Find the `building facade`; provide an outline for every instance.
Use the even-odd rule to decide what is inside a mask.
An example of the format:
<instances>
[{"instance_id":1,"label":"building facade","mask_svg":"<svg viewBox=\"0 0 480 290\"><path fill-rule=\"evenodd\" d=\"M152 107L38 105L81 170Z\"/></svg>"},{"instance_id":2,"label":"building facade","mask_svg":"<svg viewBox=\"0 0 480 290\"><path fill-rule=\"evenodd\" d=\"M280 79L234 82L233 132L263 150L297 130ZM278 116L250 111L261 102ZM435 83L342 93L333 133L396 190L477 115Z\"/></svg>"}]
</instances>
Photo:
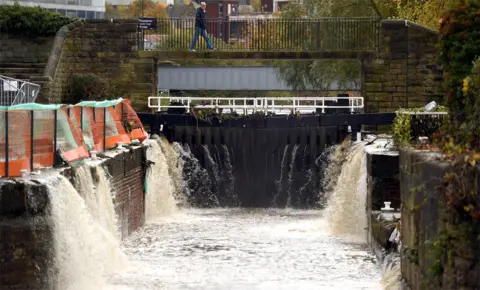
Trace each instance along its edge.
<instances>
[{"instance_id":1,"label":"building facade","mask_svg":"<svg viewBox=\"0 0 480 290\"><path fill-rule=\"evenodd\" d=\"M50 11L59 13L68 17L84 19L101 19L105 18L105 0L36 0L20 0L14 1L0 0L0 4L12 5L17 1L20 5L34 7L39 6Z\"/></svg>"}]
</instances>

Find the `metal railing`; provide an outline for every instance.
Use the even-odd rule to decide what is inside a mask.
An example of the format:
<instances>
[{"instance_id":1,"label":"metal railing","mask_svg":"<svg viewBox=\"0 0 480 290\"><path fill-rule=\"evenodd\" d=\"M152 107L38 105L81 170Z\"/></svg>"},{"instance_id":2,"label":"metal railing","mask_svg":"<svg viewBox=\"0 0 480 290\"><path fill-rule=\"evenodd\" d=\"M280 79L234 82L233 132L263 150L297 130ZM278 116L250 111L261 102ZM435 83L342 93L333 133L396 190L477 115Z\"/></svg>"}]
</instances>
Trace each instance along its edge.
<instances>
[{"instance_id":1,"label":"metal railing","mask_svg":"<svg viewBox=\"0 0 480 290\"><path fill-rule=\"evenodd\" d=\"M40 85L36 84L26 81L8 77L0 75L0 106L6 106L15 105L23 103L31 103L35 102L35 100L40 90Z\"/></svg>"},{"instance_id":2,"label":"metal railing","mask_svg":"<svg viewBox=\"0 0 480 290\"><path fill-rule=\"evenodd\" d=\"M363 97L277 97L251 98L217 98L195 97L148 97L148 104L149 108L155 109L159 112L165 109L185 109L186 113L190 113L194 109L215 109L216 113L233 113L247 115L255 114L260 112L266 114L271 113L280 115L301 113L299 114L308 114L317 113L320 109L322 114L327 109L348 109L352 114L355 110L364 108L364 101Z\"/></svg>"},{"instance_id":3,"label":"metal railing","mask_svg":"<svg viewBox=\"0 0 480 290\"><path fill-rule=\"evenodd\" d=\"M253 18L245 17L239 18L231 17L216 19L206 19L206 29L212 43L217 50L226 51L267 51L272 52L277 51L281 52L290 51L316 52L329 51L374 51L378 48L379 36L379 19L370 17L351 17L308 19ZM144 50L171 51L188 50L193 38L195 29L195 18L178 18L158 19L156 29L140 31L140 39L144 40ZM206 42L199 36L196 49L207 49Z\"/></svg>"}]
</instances>

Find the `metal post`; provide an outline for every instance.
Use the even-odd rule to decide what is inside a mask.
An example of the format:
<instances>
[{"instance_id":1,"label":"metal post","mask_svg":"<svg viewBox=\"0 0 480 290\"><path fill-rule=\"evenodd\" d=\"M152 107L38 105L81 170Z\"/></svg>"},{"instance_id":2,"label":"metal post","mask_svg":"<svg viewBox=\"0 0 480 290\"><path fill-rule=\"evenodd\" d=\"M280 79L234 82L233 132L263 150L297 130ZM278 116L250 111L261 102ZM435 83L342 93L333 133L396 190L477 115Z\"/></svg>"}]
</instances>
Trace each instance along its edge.
<instances>
[{"instance_id":1,"label":"metal post","mask_svg":"<svg viewBox=\"0 0 480 290\"><path fill-rule=\"evenodd\" d=\"M106 149L106 107L104 107L103 114L103 150L105 153Z\"/></svg>"},{"instance_id":2,"label":"metal post","mask_svg":"<svg viewBox=\"0 0 480 290\"><path fill-rule=\"evenodd\" d=\"M8 111L9 110L5 111L5 173L7 178L9 175L9 137L8 130L9 124L8 115Z\"/></svg>"},{"instance_id":3,"label":"metal post","mask_svg":"<svg viewBox=\"0 0 480 290\"><path fill-rule=\"evenodd\" d=\"M54 167L57 163L57 122L58 110L55 110L54 113L54 143L53 154L54 159L53 163Z\"/></svg>"},{"instance_id":4,"label":"metal post","mask_svg":"<svg viewBox=\"0 0 480 290\"><path fill-rule=\"evenodd\" d=\"M30 115L31 125L30 138L30 146L31 150L30 155L30 170L33 171L34 169L34 112L35 111L31 110Z\"/></svg>"},{"instance_id":5,"label":"metal post","mask_svg":"<svg viewBox=\"0 0 480 290\"><path fill-rule=\"evenodd\" d=\"M80 107L80 127L83 133L83 107Z\"/></svg>"}]
</instances>

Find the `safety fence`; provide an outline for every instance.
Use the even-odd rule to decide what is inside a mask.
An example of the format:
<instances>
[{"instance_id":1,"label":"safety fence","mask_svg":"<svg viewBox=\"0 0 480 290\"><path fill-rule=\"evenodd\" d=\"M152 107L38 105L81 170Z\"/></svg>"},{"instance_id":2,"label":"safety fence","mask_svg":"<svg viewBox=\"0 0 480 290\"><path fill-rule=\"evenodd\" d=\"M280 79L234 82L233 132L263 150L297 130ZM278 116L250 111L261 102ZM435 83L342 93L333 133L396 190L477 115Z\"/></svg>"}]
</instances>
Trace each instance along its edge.
<instances>
[{"instance_id":1,"label":"safety fence","mask_svg":"<svg viewBox=\"0 0 480 290\"><path fill-rule=\"evenodd\" d=\"M342 17L307 19L287 19L262 16L256 17L230 16L226 18L213 18L205 19L204 25L213 47L220 51L265 51L272 52L276 51L283 52L287 51L304 52L345 51L376 51L379 46L380 19L376 17ZM165 51L172 51L187 50L190 46L195 35L201 36L201 31L195 29L196 20L193 16L185 18L165 18L157 19L156 26L150 29L139 31L139 39L143 39L142 50ZM204 40L200 39L195 49L205 50L209 48Z\"/></svg>"},{"instance_id":2,"label":"safety fence","mask_svg":"<svg viewBox=\"0 0 480 290\"><path fill-rule=\"evenodd\" d=\"M17 105L0 107L0 177L18 177L41 168L51 167L61 163L74 164L87 158L92 154L116 147L118 143L131 144L133 140L144 141L148 136L140 120L127 99L118 99L112 101L94 102L96 101L82 102L75 105L69 105L55 104L45 105L34 103L28 103Z\"/></svg>"}]
</instances>

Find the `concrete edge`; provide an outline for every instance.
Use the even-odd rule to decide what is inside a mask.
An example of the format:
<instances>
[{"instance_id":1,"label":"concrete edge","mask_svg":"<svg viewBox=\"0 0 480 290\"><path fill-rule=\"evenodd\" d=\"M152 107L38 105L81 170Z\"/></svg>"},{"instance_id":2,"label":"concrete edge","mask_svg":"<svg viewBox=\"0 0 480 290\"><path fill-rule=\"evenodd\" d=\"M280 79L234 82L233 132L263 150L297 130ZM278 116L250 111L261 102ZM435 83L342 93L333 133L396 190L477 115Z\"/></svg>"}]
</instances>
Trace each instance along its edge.
<instances>
[{"instance_id":1,"label":"concrete edge","mask_svg":"<svg viewBox=\"0 0 480 290\"><path fill-rule=\"evenodd\" d=\"M69 32L85 24L83 19L78 21L74 22L64 26L59 29L56 34L54 40L48 60L44 70L43 76L47 78L51 82L55 77L55 76L59 61L60 60L64 45Z\"/></svg>"},{"instance_id":2,"label":"concrete edge","mask_svg":"<svg viewBox=\"0 0 480 290\"><path fill-rule=\"evenodd\" d=\"M439 32L433 29L411 21L404 19L386 19L381 21L381 24L399 25L404 26L408 25L409 26L427 32L436 36L440 36Z\"/></svg>"}]
</instances>

